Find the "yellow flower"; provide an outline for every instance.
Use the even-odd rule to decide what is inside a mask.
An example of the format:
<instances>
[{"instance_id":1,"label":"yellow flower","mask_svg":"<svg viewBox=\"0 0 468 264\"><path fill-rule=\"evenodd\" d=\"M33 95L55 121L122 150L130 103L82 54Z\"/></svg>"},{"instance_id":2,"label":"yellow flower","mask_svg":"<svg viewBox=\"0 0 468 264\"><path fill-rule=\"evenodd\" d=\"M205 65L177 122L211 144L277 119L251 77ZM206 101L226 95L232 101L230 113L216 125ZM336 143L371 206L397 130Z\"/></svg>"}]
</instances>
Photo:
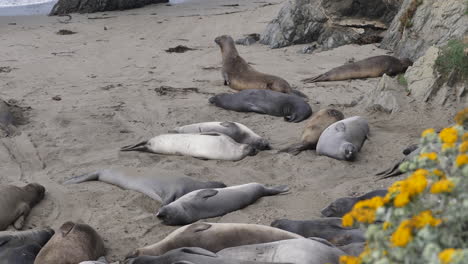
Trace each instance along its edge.
<instances>
[{"instance_id":1,"label":"yellow flower","mask_svg":"<svg viewBox=\"0 0 468 264\"><path fill-rule=\"evenodd\" d=\"M460 153L464 153L468 152L468 141L464 141L459 147L459 151Z\"/></svg>"},{"instance_id":2,"label":"yellow flower","mask_svg":"<svg viewBox=\"0 0 468 264\"><path fill-rule=\"evenodd\" d=\"M442 171L438 169L434 169L433 172L434 174L440 178L445 179L443 178L447 178L446 177L443 171Z\"/></svg>"},{"instance_id":3,"label":"yellow flower","mask_svg":"<svg viewBox=\"0 0 468 264\"><path fill-rule=\"evenodd\" d=\"M417 228L422 228L428 225L433 226L433 227L441 224L442 222L442 220L441 219L437 219L432 216L432 212L430 210L426 210L417 215L413 217L411 221L412 225L413 226Z\"/></svg>"},{"instance_id":4,"label":"yellow flower","mask_svg":"<svg viewBox=\"0 0 468 264\"><path fill-rule=\"evenodd\" d=\"M343 264L359 264L361 263L361 259L359 257L349 256L341 256L340 259L340 263Z\"/></svg>"},{"instance_id":5,"label":"yellow flower","mask_svg":"<svg viewBox=\"0 0 468 264\"><path fill-rule=\"evenodd\" d=\"M407 245L413 239L411 227L411 221L409 220L405 220L400 223L400 224L396 231L392 234L391 239L390 239L393 245L399 247L403 247Z\"/></svg>"},{"instance_id":6,"label":"yellow flower","mask_svg":"<svg viewBox=\"0 0 468 264\"><path fill-rule=\"evenodd\" d=\"M424 169L417 169L412 175L408 177L406 186L408 190L410 196L421 193L425 189L427 185L427 181L426 176L428 175L428 171Z\"/></svg>"},{"instance_id":7,"label":"yellow flower","mask_svg":"<svg viewBox=\"0 0 468 264\"><path fill-rule=\"evenodd\" d=\"M395 207L403 207L409 203L410 199L409 194L407 193L400 193L395 197L394 204Z\"/></svg>"},{"instance_id":8,"label":"yellow flower","mask_svg":"<svg viewBox=\"0 0 468 264\"><path fill-rule=\"evenodd\" d=\"M456 123L462 126L464 123L468 118L468 108L465 108L465 109L457 113L457 116L456 114L455 119Z\"/></svg>"},{"instance_id":9,"label":"yellow flower","mask_svg":"<svg viewBox=\"0 0 468 264\"><path fill-rule=\"evenodd\" d=\"M445 192L451 192L455 186L453 182L451 180L447 179L442 179L432 184L430 192L434 194Z\"/></svg>"},{"instance_id":10,"label":"yellow flower","mask_svg":"<svg viewBox=\"0 0 468 264\"><path fill-rule=\"evenodd\" d=\"M454 143L457 141L458 133L456 129L452 127L448 127L450 128L445 128L440 132L439 136L443 143L449 143L447 144Z\"/></svg>"},{"instance_id":11,"label":"yellow flower","mask_svg":"<svg viewBox=\"0 0 468 264\"><path fill-rule=\"evenodd\" d=\"M462 154L458 155L456 159L456 163L457 167L461 167L466 164L468 164L468 155L466 154Z\"/></svg>"},{"instance_id":12,"label":"yellow flower","mask_svg":"<svg viewBox=\"0 0 468 264\"><path fill-rule=\"evenodd\" d=\"M388 228L392 226L393 225L389 222L385 221L383 224L383 230L387 230Z\"/></svg>"},{"instance_id":13,"label":"yellow flower","mask_svg":"<svg viewBox=\"0 0 468 264\"><path fill-rule=\"evenodd\" d=\"M354 219L351 213L347 213L347 214L343 216L342 221L343 228L344 227L352 227L354 224Z\"/></svg>"},{"instance_id":14,"label":"yellow flower","mask_svg":"<svg viewBox=\"0 0 468 264\"><path fill-rule=\"evenodd\" d=\"M446 151L447 150L455 147L455 143L445 143L443 144L442 145L442 151Z\"/></svg>"},{"instance_id":15,"label":"yellow flower","mask_svg":"<svg viewBox=\"0 0 468 264\"><path fill-rule=\"evenodd\" d=\"M439 253L438 257L442 264L447 264L451 262L454 254L458 251L457 250L452 248L448 248L450 249L446 249Z\"/></svg>"},{"instance_id":16,"label":"yellow flower","mask_svg":"<svg viewBox=\"0 0 468 264\"><path fill-rule=\"evenodd\" d=\"M433 152L429 152L431 153L424 153L420 154L419 158L421 159L426 158L430 160L436 160L437 158L437 153Z\"/></svg>"},{"instance_id":17,"label":"yellow flower","mask_svg":"<svg viewBox=\"0 0 468 264\"><path fill-rule=\"evenodd\" d=\"M462 141L468 141L468 132L465 132L462 137Z\"/></svg>"},{"instance_id":18,"label":"yellow flower","mask_svg":"<svg viewBox=\"0 0 468 264\"><path fill-rule=\"evenodd\" d=\"M436 131L432 128L428 129L427 129L422 132L421 137L425 137L430 134L434 134L435 132Z\"/></svg>"}]
</instances>

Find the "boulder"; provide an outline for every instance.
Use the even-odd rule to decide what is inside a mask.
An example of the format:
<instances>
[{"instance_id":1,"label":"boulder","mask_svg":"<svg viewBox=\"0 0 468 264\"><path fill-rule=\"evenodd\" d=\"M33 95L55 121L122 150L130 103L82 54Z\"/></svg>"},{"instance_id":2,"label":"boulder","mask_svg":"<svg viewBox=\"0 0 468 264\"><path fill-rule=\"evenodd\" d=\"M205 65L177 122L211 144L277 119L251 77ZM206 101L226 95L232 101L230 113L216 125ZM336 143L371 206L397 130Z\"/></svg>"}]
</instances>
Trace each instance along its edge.
<instances>
[{"instance_id":1,"label":"boulder","mask_svg":"<svg viewBox=\"0 0 468 264\"><path fill-rule=\"evenodd\" d=\"M50 16L59 15L63 15L71 13L88 13L109 11L118 10L122 10L142 7L146 5L160 3L166 3L170 0L59 0L54 6L49 14Z\"/></svg>"},{"instance_id":2,"label":"boulder","mask_svg":"<svg viewBox=\"0 0 468 264\"><path fill-rule=\"evenodd\" d=\"M376 88L371 91L364 102L364 106L368 111L372 111L376 110L381 111L388 113L395 113L400 110L401 100L400 98L406 94L405 87L398 82L397 78L392 78L384 74L380 80Z\"/></svg>"},{"instance_id":3,"label":"boulder","mask_svg":"<svg viewBox=\"0 0 468 264\"><path fill-rule=\"evenodd\" d=\"M287 2L281 9L277 17L270 22L262 35L261 43L268 45L272 48L279 48L294 44L299 44L310 43L316 41L326 49L328 49L351 43L365 44L378 42L382 39L381 35L388 27L393 18L396 14L401 4L400 0L330 0L326 1L316 0L292 0Z\"/></svg>"},{"instance_id":4,"label":"boulder","mask_svg":"<svg viewBox=\"0 0 468 264\"><path fill-rule=\"evenodd\" d=\"M398 57L406 57L415 60L422 56L430 46L435 46L439 47L445 45L450 39L461 39L468 31L468 17L465 13L467 8L466 4L466 0L404 0L401 9L395 17L388 30L385 34L381 44L382 48L393 50Z\"/></svg>"},{"instance_id":5,"label":"boulder","mask_svg":"<svg viewBox=\"0 0 468 264\"><path fill-rule=\"evenodd\" d=\"M416 100L420 102L424 102L428 100L431 95L438 85L439 74L434 69L435 64L436 60L439 55L439 48L433 46L428 49L425 55L416 60L412 66L408 68L404 76L407 81L409 90L411 94Z\"/></svg>"}]
</instances>

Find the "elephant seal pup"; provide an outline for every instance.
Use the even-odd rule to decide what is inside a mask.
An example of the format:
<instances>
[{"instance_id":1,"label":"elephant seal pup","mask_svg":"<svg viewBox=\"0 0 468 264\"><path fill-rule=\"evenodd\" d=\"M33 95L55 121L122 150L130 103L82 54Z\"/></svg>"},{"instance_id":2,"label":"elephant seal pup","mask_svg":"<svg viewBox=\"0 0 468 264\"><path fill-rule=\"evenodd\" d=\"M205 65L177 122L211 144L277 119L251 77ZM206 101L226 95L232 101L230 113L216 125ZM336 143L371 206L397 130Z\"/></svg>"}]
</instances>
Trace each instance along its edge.
<instances>
[{"instance_id":1,"label":"elephant seal pup","mask_svg":"<svg viewBox=\"0 0 468 264\"><path fill-rule=\"evenodd\" d=\"M315 149L315 148L320 136L325 129L332 124L345 118L344 117L343 113L335 109L322 109L316 113L309 119L307 121L306 126L303 131L301 138L301 143L294 144L280 151L281 152L286 152L293 155L297 155L302 151L309 149Z\"/></svg>"},{"instance_id":2,"label":"elephant seal pup","mask_svg":"<svg viewBox=\"0 0 468 264\"><path fill-rule=\"evenodd\" d=\"M318 237L324 239L337 246L345 245L356 242L364 242L365 240L364 232L357 228L347 228L342 226L342 218L329 217L331 218L325 218L303 221L298 221L283 219L275 220L270 226L298 234L305 237Z\"/></svg>"},{"instance_id":3,"label":"elephant seal pup","mask_svg":"<svg viewBox=\"0 0 468 264\"><path fill-rule=\"evenodd\" d=\"M271 115L273 116L284 117L285 121L292 122L300 122L308 118L312 114L312 110L309 104L299 97L268 90L249 89L233 94L226 94L228 93L219 94L208 99L210 103L222 108L239 112L252 112Z\"/></svg>"},{"instance_id":4,"label":"elephant seal pup","mask_svg":"<svg viewBox=\"0 0 468 264\"><path fill-rule=\"evenodd\" d=\"M210 188L223 188L227 186L223 183L219 182L202 182L186 176L178 176L167 173L167 175L161 175L161 173L155 173L150 170L146 170L134 168L115 168L111 169L106 169L74 177L64 182L66 184L74 184L89 181L100 181L115 185L125 189L134 190L145 194L153 199L163 203L163 205L169 204L184 195L195 190Z\"/></svg>"},{"instance_id":5,"label":"elephant seal pup","mask_svg":"<svg viewBox=\"0 0 468 264\"><path fill-rule=\"evenodd\" d=\"M369 58L352 63L346 64L333 69L325 73L312 78L303 79L302 81L306 83L310 83L328 81L336 81L352 79L357 79L379 77L385 74L392 76L405 72L407 68L413 64L411 60L407 59L400 59L386 55L382 55Z\"/></svg>"},{"instance_id":6,"label":"elephant seal pup","mask_svg":"<svg viewBox=\"0 0 468 264\"><path fill-rule=\"evenodd\" d=\"M6 185L0 186L0 212L9 212L0 214L0 231L7 229L8 226L12 224L15 228L19 230L23 228L26 217L28 216L32 208L44 198L45 192L45 188L41 185L34 182L23 187L19 187L11 185Z\"/></svg>"},{"instance_id":7,"label":"elephant seal pup","mask_svg":"<svg viewBox=\"0 0 468 264\"><path fill-rule=\"evenodd\" d=\"M346 197L340 198L334 201L329 205L323 209L322 208L321 214L326 217L343 217L346 213L350 212L355 204L360 201L370 199L374 197L379 196L384 197L387 193L387 189L383 189L379 190L375 190L358 197Z\"/></svg>"},{"instance_id":8,"label":"elephant seal pup","mask_svg":"<svg viewBox=\"0 0 468 264\"><path fill-rule=\"evenodd\" d=\"M201 222L184 226L174 231L158 243L137 249L128 255L127 258L132 258L143 255L158 256L163 254L173 249L184 247L199 247L213 252L217 252L225 248L251 244L265 243L287 239L297 238L301 238L301 236L290 232L267 226L252 224L222 223L209 223Z\"/></svg>"},{"instance_id":9,"label":"elephant seal pup","mask_svg":"<svg viewBox=\"0 0 468 264\"><path fill-rule=\"evenodd\" d=\"M316 149L318 155L324 155L336 159L341 160L354 161L369 133L369 128L367 120L359 116L355 116L334 123L325 129L320 136Z\"/></svg>"},{"instance_id":10,"label":"elephant seal pup","mask_svg":"<svg viewBox=\"0 0 468 264\"><path fill-rule=\"evenodd\" d=\"M161 256L142 256L132 259L127 260L124 264L165 264L169 263L190 264L267 264L267 262L259 262L253 261L239 260L232 258L228 258L222 257L214 253L207 250L201 248L191 247L183 247L181 248L175 249L168 252Z\"/></svg>"},{"instance_id":11,"label":"elephant seal pup","mask_svg":"<svg viewBox=\"0 0 468 264\"><path fill-rule=\"evenodd\" d=\"M287 81L279 77L262 73L257 71L246 62L239 54L235 46L234 40L228 34L215 38L215 43L220 46L222 57L222 76L224 80L224 85L228 85L232 89L239 91L249 89L264 89L276 91L278 92L292 94L306 98L306 95L296 90L293 90Z\"/></svg>"},{"instance_id":12,"label":"elephant seal pup","mask_svg":"<svg viewBox=\"0 0 468 264\"><path fill-rule=\"evenodd\" d=\"M244 260L272 262L281 262L294 261L295 264L323 264L327 263L332 264L339 264L339 259L341 255L345 255L345 253L324 240L316 238L311 238L309 239L303 238L291 239L267 243L247 245L237 247L233 247L221 250L217 254L224 257L236 258Z\"/></svg>"},{"instance_id":13,"label":"elephant seal pup","mask_svg":"<svg viewBox=\"0 0 468 264\"><path fill-rule=\"evenodd\" d=\"M240 144L236 142L231 138L223 134L217 133L201 133L199 134L165 134L154 137L149 140L133 145L121 147L121 151L145 151L159 154L191 156L196 158L205 159L224 160L237 161L242 159L248 155L255 155L257 152L252 146L244 144Z\"/></svg>"},{"instance_id":14,"label":"elephant seal pup","mask_svg":"<svg viewBox=\"0 0 468 264\"><path fill-rule=\"evenodd\" d=\"M259 150L267 150L271 148L268 141L258 135L246 126L242 124L234 122L205 122L203 123L199 123L178 127L174 129L169 131L169 133L207 133L214 132L224 134L230 137L238 143L251 145L253 147Z\"/></svg>"},{"instance_id":15,"label":"elephant seal pup","mask_svg":"<svg viewBox=\"0 0 468 264\"><path fill-rule=\"evenodd\" d=\"M364 242L356 242L347 245L341 246L338 247L348 255L354 256L358 256L364 251L366 243Z\"/></svg>"},{"instance_id":16,"label":"elephant seal pup","mask_svg":"<svg viewBox=\"0 0 468 264\"><path fill-rule=\"evenodd\" d=\"M0 232L0 264L33 264L36 257L40 250L54 234L53 230L49 228L44 229L24 231L18 232Z\"/></svg>"},{"instance_id":17,"label":"elephant seal pup","mask_svg":"<svg viewBox=\"0 0 468 264\"><path fill-rule=\"evenodd\" d=\"M98 233L91 227L85 224L78 224L71 222L66 222L61 226L59 230L46 245L42 248L33 264L74 264L82 262L82 261L95 260L105 255L104 243Z\"/></svg>"},{"instance_id":18,"label":"elephant seal pup","mask_svg":"<svg viewBox=\"0 0 468 264\"><path fill-rule=\"evenodd\" d=\"M220 216L243 208L253 203L263 196L268 196L283 193L289 190L288 186L266 187L265 185L257 183L246 184L216 189L205 189L193 191L183 196L171 203L160 208L157 217L162 220L164 224L171 225L186 225L197 221L203 219Z\"/></svg>"}]
</instances>

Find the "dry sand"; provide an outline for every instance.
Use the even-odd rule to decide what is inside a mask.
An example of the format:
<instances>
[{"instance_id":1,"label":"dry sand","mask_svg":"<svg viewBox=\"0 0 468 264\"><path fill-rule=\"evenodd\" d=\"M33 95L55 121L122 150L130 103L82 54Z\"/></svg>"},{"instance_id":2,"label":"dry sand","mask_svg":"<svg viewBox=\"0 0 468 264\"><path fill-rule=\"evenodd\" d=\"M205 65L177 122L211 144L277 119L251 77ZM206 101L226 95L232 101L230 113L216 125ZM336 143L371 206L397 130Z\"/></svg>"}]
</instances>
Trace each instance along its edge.
<instances>
[{"instance_id":1,"label":"dry sand","mask_svg":"<svg viewBox=\"0 0 468 264\"><path fill-rule=\"evenodd\" d=\"M280 118L250 113L229 112L209 105L207 100L212 94L230 91L223 83L219 68L221 59L220 52L213 40L218 35L229 34L236 38L249 33L262 33L268 21L275 17L283 2L238 0L239 7L220 6L233 1L198 0L201 2L149 6L141 9L74 16L69 24L59 23L64 17L0 17L0 67L8 66L14 68L10 73L0 73L0 99L16 99L21 106L28 107L29 123L20 127L22 135L0 139L0 184L38 182L47 187L46 199L35 207L27 221L27 228L49 226L56 228L68 220L82 221L95 227L105 240L109 261L122 260L125 254L135 248L157 242L175 229L161 224L154 215L161 204L137 192L124 190L101 182L94 182L65 186L61 183L71 176L117 165L152 169L155 174L169 171L174 175L189 175L198 179L223 181L229 185L256 182L271 184L289 184L290 194L263 198L247 208L207 221L269 224L277 218L308 219L319 217L321 208L338 197L353 195L388 186L394 179L375 182L374 173L389 166L402 155L401 150L409 144L416 142L421 131L428 127L440 128L448 124L454 110L430 106L417 107L410 97L402 95L403 106L400 112L392 114L365 111L361 101L353 108L346 105L367 95L380 79L359 80L302 85L300 80L340 65L352 58L357 60L389 52L372 45L361 46L351 45L311 55L300 54L301 45L273 50L259 44L238 47L240 54L260 71L279 75L310 97L313 111L333 105L347 116L362 115L370 121L371 137L365 144L356 162L339 161L316 155L314 151L306 151L297 156L277 154L277 150L266 151L238 162L218 161L205 161L189 157L155 155L135 152L121 153L118 148L163 133L174 126L207 121L230 121L241 122L270 140L276 150L299 140L304 123L290 124ZM164 85L179 88L197 87L199 92L170 91L159 95L154 89ZM181 54L167 53L163 50L181 44L197 49ZM78 33L64 36L55 34L59 29L69 29ZM53 96L61 96L61 101L52 100Z\"/></svg>"}]
</instances>

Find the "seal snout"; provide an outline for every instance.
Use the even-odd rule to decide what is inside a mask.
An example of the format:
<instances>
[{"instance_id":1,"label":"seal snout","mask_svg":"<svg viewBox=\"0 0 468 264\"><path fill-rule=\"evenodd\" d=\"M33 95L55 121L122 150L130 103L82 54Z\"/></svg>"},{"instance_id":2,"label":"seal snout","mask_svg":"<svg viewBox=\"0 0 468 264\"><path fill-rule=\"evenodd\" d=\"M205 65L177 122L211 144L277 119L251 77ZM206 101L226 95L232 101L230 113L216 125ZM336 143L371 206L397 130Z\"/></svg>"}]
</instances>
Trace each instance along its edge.
<instances>
[{"instance_id":1,"label":"seal snout","mask_svg":"<svg viewBox=\"0 0 468 264\"><path fill-rule=\"evenodd\" d=\"M211 96L208 100L210 104L215 104L216 102L216 98L218 97L214 96L212 98Z\"/></svg>"},{"instance_id":2,"label":"seal snout","mask_svg":"<svg viewBox=\"0 0 468 264\"><path fill-rule=\"evenodd\" d=\"M333 215L333 211L328 207L327 207L323 209L322 208L321 214L325 217L331 217Z\"/></svg>"}]
</instances>

